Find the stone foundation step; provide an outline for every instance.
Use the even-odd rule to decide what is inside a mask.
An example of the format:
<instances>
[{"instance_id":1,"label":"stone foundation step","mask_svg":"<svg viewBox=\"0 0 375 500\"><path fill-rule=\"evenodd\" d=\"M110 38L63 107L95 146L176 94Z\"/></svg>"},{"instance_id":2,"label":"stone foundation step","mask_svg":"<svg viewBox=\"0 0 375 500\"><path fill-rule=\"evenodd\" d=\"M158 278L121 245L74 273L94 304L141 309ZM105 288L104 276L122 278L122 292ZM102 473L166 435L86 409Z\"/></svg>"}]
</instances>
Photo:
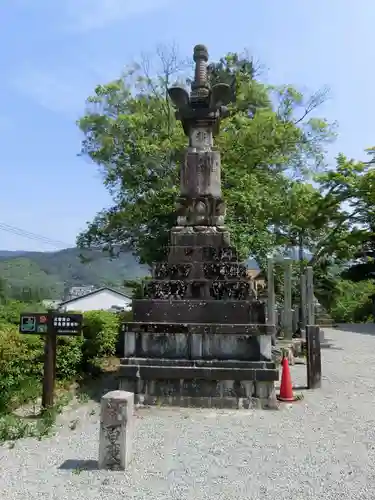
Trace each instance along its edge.
<instances>
[{"instance_id":1,"label":"stone foundation step","mask_svg":"<svg viewBox=\"0 0 375 500\"><path fill-rule=\"evenodd\" d=\"M120 365L118 369L118 376L124 378L136 380L138 378L145 380L200 380L219 381L230 380L238 382L247 381L272 382L279 379L279 369L230 368L214 366L162 366L157 364L157 360L155 360L155 365Z\"/></svg>"},{"instance_id":2,"label":"stone foundation step","mask_svg":"<svg viewBox=\"0 0 375 500\"><path fill-rule=\"evenodd\" d=\"M242 368L253 369L276 369L277 366L275 362L271 361L251 361L229 360L207 359L193 360L185 359L151 358L129 357L120 359L120 365L155 366L153 365L164 366L193 367L218 367L238 369Z\"/></svg>"},{"instance_id":3,"label":"stone foundation step","mask_svg":"<svg viewBox=\"0 0 375 500\"><path fill-rule=\"evenodd\" d=\"M210 323L189 323L163 322L153 321L155 322L129 322L121 324L121 332L128 332L158 333L165 334L187 333L198 334L230 334L273 335L275 332L275 326L271 325L251 323L224 324Z\"/></svg>"}]
</instances>

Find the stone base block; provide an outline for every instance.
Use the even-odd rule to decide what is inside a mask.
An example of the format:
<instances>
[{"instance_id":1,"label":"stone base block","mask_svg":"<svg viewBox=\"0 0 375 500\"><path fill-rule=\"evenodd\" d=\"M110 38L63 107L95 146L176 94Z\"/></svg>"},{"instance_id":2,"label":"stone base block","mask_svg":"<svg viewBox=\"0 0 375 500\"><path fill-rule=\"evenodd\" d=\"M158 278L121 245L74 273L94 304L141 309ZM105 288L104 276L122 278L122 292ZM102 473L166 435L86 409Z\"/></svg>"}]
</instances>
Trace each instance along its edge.
<instances>
[{"instance_id":1,"label":"stone base block","mask_svg":"<svg viewBox=\"0 0 375 500\"><path fill-rule=\"evenodd\" d=\"M101 402L100 428L99 447L99 458L98 463L99 469L120 470L125 470L132 457L134 396L133 392L128 392L121 390L112 391L103 396Z\"/></svg>"},{"instance_id":2,"label":"stone base block","mask_svg":"<svg viewBox=\"0 0 375 500\"><path fill-rule=\"evenodd\" d=\"M134 391L136 404L145 405L166 405L186 407L190 406L201 407L232 408L277 408L274 384L279 378L279 372L273 363L257 362L238 362L200 361L196 364L189 360L175 360L174 366L169 359L163 364L163 360L138 360L138 364L133 364L130 358L119 367L118 377L120 390Z\"/></svg>"},{"instance_id":3,"label":"stone base block","mask_svg":"<svg viewBox=\"0 0 375 500\"><path fill-rule=\"evenodd\" d=\"M124 348L125 357L154 358L158 360L162 358L179 359L211 359L228 360L232 359L258 361L257 360L267 361L272 359L272 326L253 324L234 324L230 325L214 324L174 324L152 323L130 323L124 325Z\"/></svg>"}]
</instances>

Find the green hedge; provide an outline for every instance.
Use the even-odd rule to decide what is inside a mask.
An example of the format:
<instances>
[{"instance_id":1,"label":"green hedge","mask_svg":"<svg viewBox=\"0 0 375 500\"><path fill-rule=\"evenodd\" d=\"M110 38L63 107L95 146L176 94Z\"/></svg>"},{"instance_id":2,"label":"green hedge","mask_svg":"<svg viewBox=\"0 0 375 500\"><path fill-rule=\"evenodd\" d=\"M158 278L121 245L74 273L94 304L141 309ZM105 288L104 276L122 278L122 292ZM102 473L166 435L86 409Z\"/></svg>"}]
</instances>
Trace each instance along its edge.
<instances>
[{"instance_id":1,"label":"green hedge","mask_svg":"<svg viewBox=\"0 0 375 500\"><path fill-rule=\"evenodd\" d=\"M12 303L1 307L0 312L0 412L6 411L24 401L40 395L43 366L44 342L42 337L30 335L21 335L18 331L19 312L26 310L22 303ZM84 314L83 338L79 337L58 337L57 346L56 375L58 380L71 380L78 376L93 373L98 370L102 359L109 356L114 356L118 347L122 342L119 334L121 318L116 314L103 311L91 311ZM123 319L130 320L131 314L127 313Z\"/></svg>"},{"instance_id":2,"label":"green hedge","mask_svg":"<svg viewBox=\"0 0 375 500\"><path fill-rule=\"evenodd\" d=\"M15 326L2 324L0 327L0 411L2 412L10 408L15 404L20 403L35 396L37 391L35 382L41 379L43 367L43 357L44 349L43 342L39 337L27 336L21 336Z\"/></svg>"}]
</instances>

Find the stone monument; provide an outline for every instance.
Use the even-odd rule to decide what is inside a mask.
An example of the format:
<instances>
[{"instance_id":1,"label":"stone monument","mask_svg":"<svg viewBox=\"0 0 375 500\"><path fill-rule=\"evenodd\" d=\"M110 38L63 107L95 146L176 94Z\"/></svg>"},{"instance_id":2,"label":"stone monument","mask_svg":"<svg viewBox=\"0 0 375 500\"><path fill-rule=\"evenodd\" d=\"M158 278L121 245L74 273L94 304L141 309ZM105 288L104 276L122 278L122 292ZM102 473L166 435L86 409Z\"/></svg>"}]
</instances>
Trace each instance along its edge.
<instances>
[{"instance_id":1,"label":"stone monument","mask_svg":"<svg viewBox=\"0 0 375 500\"><path fill-rule=\"evenodd\" d=\"M134 394L119 390L112 391L104 395L101 400L100 428L99 445L99 456L98 465L99 469L120 470L125 470L132 458L132 444L134 428L134 419L133 415L134 407Z\"/></svg>"},{"instance_id":2,"label":"stone monument","mask_svg":"<svg viewBox=\"0 0 375 500\"><path fill-rule=\"evenodd\" d=\"M229 114L226 105L230 103L231 93L228 85L220 83L210 87L207 68L208 54L205 46L197 45L194 49L195 75L190 94L181 87L170 87L169 95L177 110L176 115L190 141L180 171L180 195L177 207L177 225L172 228L167 261L154 266L152 280L145 286L143 299L133 299L133 322L122 325L125 341L125 354L118 371L120 389L135 393L136 402L147 404L172 404L184 406L252 407L255 402L271 407L274 403L274 382L278 380L279 372L272 360L271 339L275 327L265 322L265 304L256 299L252 286L246 276L246 267L238 261L236 250L230 244L230 234L224 225L225 205L222 197L220 152L213 147L213 139L219 132L220 120Z\"/></svg>"}]
</instances>

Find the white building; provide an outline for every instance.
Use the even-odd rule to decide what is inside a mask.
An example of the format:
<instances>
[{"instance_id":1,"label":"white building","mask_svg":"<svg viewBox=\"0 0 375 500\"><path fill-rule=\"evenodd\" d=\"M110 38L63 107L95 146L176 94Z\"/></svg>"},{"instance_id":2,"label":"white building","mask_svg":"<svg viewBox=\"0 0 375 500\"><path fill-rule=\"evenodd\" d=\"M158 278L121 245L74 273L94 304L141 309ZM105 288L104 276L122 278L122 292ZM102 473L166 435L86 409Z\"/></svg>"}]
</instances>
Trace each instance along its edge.
<instances>
[{"instance_id":1,"label":"white building","mask_svg":"<svg viewBox=\"0 0 375 500\"><path fill-rule=\"evenodd\" d=\"M96 310L110 310L117 311L124 310L128 311L131 310L131 305L132 299L126 294L108 287L103 287L59 303L59 310L64 311L80 311L82 312Z\"/></svg>"}]
</instances>

